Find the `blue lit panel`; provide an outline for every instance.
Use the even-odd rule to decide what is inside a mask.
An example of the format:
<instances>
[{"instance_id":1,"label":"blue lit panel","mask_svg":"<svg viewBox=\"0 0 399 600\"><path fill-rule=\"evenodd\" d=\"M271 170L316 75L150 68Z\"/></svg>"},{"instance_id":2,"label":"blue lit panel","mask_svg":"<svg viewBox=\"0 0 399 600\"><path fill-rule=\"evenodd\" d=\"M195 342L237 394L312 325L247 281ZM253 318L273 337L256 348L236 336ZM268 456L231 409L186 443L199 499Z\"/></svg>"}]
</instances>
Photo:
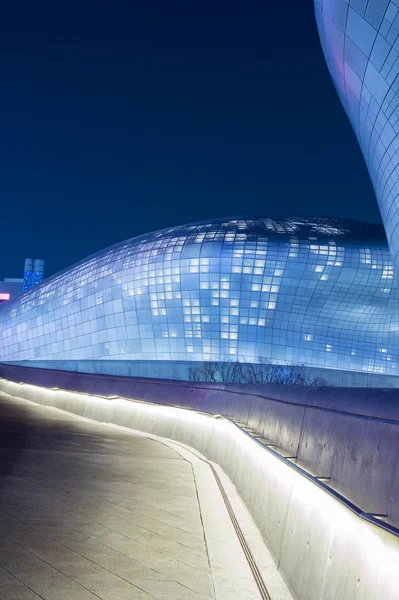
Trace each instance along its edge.
<instances>
[{"instance_id":1,"label":"blue lit panel","mask_svg":"<svg viewBox=\"0 0 399 600\"><path fill-rule=\"evenodd\" d=\"M399 374L398 358L399 318L398 304L399 292L394 284L392 263L382 227L328 219L272 219L254 218L218 220L172 228L125 241L94 255L44 282L39 286L0 308L0 361L43 360L188 360L226 359L256 362L260 357L265 361L378 373Z\"/></svg>"},{"instance_id":2,"label":"blue lit panel","mask_svg":"<svg viewBox=\"0 0 399 600\"><path fill-rule=\"evenodd\" d=\"M32 287L41 283L43 279L43 272L38 271L32 273Z\"/></svg>"},{"instance_id":3,"label":"blue lit panel","mask_svg":"<svg viewBox=\"0 0 399 600\"><path fill-rule=\"evenodd\" d=\"M375 190L395 267L395 274L399 279L399 124L399 3L395 0L315 0L316 19L326 60L340 98L358 138Z\"/></svg>"},{"instance_id":4,"label":"blue lit panel","mask_svg":"<svg viewBox=\"0 0 399 600\"><path fill-rule=\"evenodd\" d=\"M32 287L33 283L33 275L32 271L25 271L24 274L22 290L25 291L26 291Z\"/></svg>"}]
</instances>

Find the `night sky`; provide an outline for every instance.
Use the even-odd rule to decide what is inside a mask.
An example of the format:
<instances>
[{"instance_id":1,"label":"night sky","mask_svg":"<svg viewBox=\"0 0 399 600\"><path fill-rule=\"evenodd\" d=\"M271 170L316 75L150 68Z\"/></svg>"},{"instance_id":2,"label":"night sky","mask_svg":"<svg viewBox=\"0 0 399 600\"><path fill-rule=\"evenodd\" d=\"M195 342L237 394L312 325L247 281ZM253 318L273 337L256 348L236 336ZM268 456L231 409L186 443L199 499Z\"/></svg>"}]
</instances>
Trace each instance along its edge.
<instances>
[{"instance_id":1,"label":"night sky","mask_svg":"<svg viewBox=\"0 0 399 600\"><path fill-rule=\"evenodd\" d=\"M1 229L0 278L22 276L24 256L45 258L47 276L94 252L123 239L176 224L222 216L258 214L268 216L306 215L342 217L380 222L378 208L361 152L328 74L317 35L312 0L226 2L157 0L39 2L4 3L0 27L1 122Z\"/></svg>"}]
</instances>

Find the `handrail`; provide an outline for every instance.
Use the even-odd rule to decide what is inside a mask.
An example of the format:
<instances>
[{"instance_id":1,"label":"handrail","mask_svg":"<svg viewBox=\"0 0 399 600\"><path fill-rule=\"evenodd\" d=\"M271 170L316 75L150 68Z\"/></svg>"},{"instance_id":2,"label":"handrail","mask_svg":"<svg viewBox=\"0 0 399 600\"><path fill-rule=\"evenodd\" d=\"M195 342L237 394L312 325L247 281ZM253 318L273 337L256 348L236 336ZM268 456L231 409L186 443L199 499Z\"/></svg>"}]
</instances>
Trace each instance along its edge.
<instances>
[{"instance_id":1,"label":"handrail","mask_svg":"<svg viewBox=\"0 0 399 600\"><path fill-rule=\"evenodd\" d=\"M264 450L268 452L302 476L327 493L342 504L357 516L362 519L380 528L397 537L399 537L399 528L379 520L371 514L365 512L359 507L341 494L330 487L312 475L302 468L280 454L272 448L268 447L258 440L243 428L231 419L227 418L222 415L217 415L218 418L221 418L229 422L250 438Z\"/></svg>"}]
</instances>

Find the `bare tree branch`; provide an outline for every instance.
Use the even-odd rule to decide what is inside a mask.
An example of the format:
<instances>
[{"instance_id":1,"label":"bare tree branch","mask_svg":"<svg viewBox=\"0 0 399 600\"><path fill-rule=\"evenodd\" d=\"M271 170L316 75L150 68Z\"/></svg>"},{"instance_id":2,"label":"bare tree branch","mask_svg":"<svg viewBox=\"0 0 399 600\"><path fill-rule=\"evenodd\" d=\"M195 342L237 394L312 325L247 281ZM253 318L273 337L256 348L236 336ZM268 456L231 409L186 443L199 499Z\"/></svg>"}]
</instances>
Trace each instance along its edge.
<instances>
[{"instance_id":1,"label":"bare tree branch","mask_svg":"<svg viewBox=\"0 0 399 600\"><path fill-rule=\"evenodd\" d=\"M305 365L274 365L266 362L264 358L260 356L257 363L244 363L227 359L212 361L205 361L199 365L189 367L189 379L192 381L238 383L257 384L273 384L303 386L317 386L321 387L327 385L327 381L322 378L307 373Z\"/></svg>"}]
</instances>

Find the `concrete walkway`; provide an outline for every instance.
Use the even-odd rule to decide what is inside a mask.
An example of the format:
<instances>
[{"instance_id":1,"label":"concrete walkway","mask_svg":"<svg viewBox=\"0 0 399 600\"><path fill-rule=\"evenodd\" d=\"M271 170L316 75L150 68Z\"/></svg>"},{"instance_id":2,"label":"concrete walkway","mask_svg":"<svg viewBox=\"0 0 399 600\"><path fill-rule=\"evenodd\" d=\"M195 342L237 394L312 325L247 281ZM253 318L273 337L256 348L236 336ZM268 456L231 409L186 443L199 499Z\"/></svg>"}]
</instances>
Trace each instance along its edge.
<instances>
[{"instance_id":1,"label":"concrete walkway","mask_svg":"<svg viewBox=\"0 0 399 600\"><path fill-rule=\"evenodd\" d=\"M40 406L24 400L0 396L0 599L5 600L82 600L98 598L105 600L260 600L261 596L210 466L194 450L174 442L111 425L94 422L52 408ZM292 600L248 512L225 474L216 466L219 476L256 561L274 600Z\"/></svg>"},{"instance_id":2,"label":"concrete walkway","mask_svg":"<svg viewBox=\"0 0 399 600\"><path fill-rule=\"evenodd\" d=\"M97 598L108 600L194 600L214 598L213 585L200 515L197 492L191 464L166 445L128 431L82 420L57 411L19 402L0 401L0 446L1 468L0 509L0 597L4 600L28 600L42 598L49 600L87 600Z\"/></svg>"}]
</instances>

